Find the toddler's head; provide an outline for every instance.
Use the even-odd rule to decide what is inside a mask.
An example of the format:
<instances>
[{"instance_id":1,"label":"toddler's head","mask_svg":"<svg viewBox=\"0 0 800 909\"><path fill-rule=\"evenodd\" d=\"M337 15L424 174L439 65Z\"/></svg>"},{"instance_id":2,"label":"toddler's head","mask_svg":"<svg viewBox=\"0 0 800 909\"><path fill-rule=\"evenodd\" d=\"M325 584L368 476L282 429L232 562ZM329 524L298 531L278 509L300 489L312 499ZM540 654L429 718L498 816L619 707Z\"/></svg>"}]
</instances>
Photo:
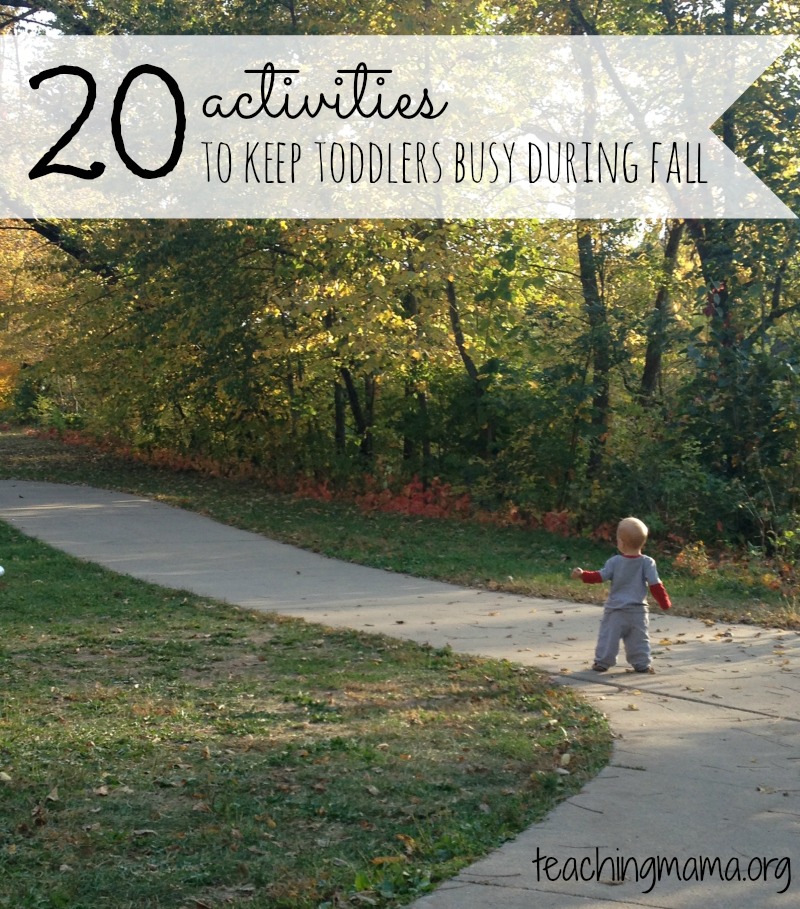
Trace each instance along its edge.
<instances>
[{"instance_id":1,"label":"toddler's head","mask_svg":"<svg viewBox=\"0 0 800 909\"><path fill-rule=\"evenodd\" d=\"M617 538L618 548L625 554L636 554L640 553L646 542L648 535L648 528L642 521L634 517L628 517L620 521L617 530Z\"/></svg>"}]
</instances>

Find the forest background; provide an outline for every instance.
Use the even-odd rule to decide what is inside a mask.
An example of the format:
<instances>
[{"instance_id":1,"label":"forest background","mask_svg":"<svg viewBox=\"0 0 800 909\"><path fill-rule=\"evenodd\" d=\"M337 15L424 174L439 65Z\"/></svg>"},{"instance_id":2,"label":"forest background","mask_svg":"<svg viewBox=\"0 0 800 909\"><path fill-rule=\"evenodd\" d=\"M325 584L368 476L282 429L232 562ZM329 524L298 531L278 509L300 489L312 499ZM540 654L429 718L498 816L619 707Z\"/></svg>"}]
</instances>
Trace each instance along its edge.
<instances>
[{"instance_id":1,"label":"forest background","mask_svg":"<svg viewBox=\"0 0 800 909\"><path fill-rule=\"evenodd\" d=\"M85 435L164 464L257 479L275 489L357 497L372 508L414 508L431 515L492 513L510 522L606 536L624 513L637 513L662 537L800 553L800 253L797 221L676 220L652 221L239 220L55 221L0 222L0 404L9 418ZM139 1L0 3L0 32L44 26L75 34L793 34L800 23L797 3L720 0L520 0L511 4L454 0L326 0ZM800 69L797 43L715 125L724 142L791 208L800 212Z\"/></svg>"}]
</instances>

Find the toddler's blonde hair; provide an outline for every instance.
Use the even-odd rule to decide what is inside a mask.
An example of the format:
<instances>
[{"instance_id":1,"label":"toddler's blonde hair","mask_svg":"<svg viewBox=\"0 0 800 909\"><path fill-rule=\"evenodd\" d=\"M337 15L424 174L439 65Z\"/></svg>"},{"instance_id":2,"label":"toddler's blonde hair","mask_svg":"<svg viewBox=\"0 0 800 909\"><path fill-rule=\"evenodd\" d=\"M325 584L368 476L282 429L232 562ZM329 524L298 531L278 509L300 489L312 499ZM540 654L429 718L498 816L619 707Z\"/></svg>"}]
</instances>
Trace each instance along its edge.
<instances>
[{"instance_id":1,"label":"toddler's blonde hair","mask_svg":"<svg viewBox=\"0 0 800 909\"><path fill-rule=\"evenodd\" d=\"M629 546L641 549L644 545L648 536L648 528L640 519L633 517L627 517L619 522L617 530L618 536Z\"/></svg>"}]
</instances>

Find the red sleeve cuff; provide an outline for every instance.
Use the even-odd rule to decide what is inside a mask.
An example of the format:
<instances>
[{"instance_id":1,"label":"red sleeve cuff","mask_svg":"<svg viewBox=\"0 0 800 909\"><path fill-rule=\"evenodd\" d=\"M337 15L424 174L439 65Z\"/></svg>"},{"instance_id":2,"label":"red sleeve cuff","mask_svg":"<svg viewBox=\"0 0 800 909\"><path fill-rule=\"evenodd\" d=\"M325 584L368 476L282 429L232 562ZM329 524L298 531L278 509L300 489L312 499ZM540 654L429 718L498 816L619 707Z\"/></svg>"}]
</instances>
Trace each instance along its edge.
<instances>
[{"instance_id":1,"label":"red sleeve cuff","mask_svg":"<svg viewBox=\"0 0 800 909\"><path fill-rule=\"evenodd\" d=\"M671 601L663 583L650 585L649 590L658 604L663 610L668 610L672 606Z\"/></svg>"},{"instance_id":2,"label":"red sleeve cuff","mask_svg":"<svg viewBox=\"0 0 800 909\"><path fill-rule=\"evenodd\" d=\"M581 575L581 582L588 584L595 584L602 583L602 577L600 571L584 571Z\"/></svg>"}]
</instances>

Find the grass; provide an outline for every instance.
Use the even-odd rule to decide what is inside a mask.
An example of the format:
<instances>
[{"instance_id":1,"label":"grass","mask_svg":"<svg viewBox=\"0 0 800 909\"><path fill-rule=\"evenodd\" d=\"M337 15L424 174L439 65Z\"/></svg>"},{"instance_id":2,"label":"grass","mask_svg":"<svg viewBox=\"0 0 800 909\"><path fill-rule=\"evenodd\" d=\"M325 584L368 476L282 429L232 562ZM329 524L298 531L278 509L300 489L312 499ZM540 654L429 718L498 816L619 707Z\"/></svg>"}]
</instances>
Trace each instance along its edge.
<instances>
[{"instance_id":1,"label":"grass","mask_svg":"<svg viewBox=\"0 0 800 909\"><path fill-rule=\"evenodd\" d=\"M414 575L521 594L602 602L604 587L587 587L569 578L571 567L599 568L613 551L613 545L584 539L568 539L545 532L451 520L422 519L394 514L363 513L353 505L338 501L325 502L275 494L254 483L205 477L189 472L180 473L128 461L107 453L50 439L37 438L17 429L0 432L0 476L87 484L145 495L212 516L218 520L334 557ZM716 621L740 621L786 628L800 628L800 617L792 589L776 589L776 575L767 567L740 559L711 569L695 564L692 571L675 567L670 556L650 547L678 614Z\"/></svg>"},{"instance_id":2,"label":"grass","mask_svg":"<svg viewBox=\"0 0 800 909\"><path fill-rule=\"evenodd\" d=\"M572 692L534 670L356 632L342 631L235 608L184 593L157 588L77 561L0 524L0 553L8 572L0 586L0 903L2 909L212 909L223 906L262 909L314 909L403 905L542 816L604 766L611 752L605 720ZM42 446L42 463L57 448Z\"/></svg>"}]
</instances>

